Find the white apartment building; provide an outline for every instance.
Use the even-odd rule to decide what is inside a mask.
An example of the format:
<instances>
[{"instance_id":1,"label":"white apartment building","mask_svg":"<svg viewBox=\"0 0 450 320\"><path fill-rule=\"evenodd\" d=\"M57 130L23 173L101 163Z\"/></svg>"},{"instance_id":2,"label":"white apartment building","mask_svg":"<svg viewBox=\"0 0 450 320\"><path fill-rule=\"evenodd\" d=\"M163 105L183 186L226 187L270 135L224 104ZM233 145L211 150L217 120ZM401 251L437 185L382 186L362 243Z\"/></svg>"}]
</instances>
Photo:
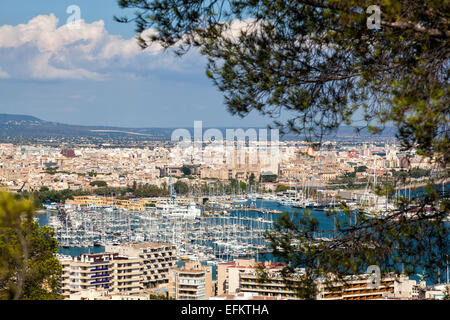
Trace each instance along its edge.
<instances>
[{"instance_id":1,"label":"white apartment building","mask_svg":"<svg viewBox=\"0 0 450 320\"><path fill-rule=\"evenodd\" d=\"M138 258L126 257L120 256L116 253L102 253L98 254L84 254L78 257L73 257L70 259L62 259L61 262L63 268L62 283L62 295L66 297L83 291L94 290L100 290L117 293L135 294L140 292L143 278L143 271L142 260Z\"/></svg>"},{"instance_id":2,"label":"white apartment building","mask_svg":"<svg viewBox=\"0 0 450 320\"><path fill-rule=\"evenodd\" d=\"M142 283L144 289L157 287L163 284L168 284L168 277L169 269L175 266L176 262L176 249L175 245L162 243L145 242L143 243L139 243L123 244L118 246L108 245L105 247L105 251L117 253L122 256L136 257L142 260L143 276Z\"/></svg>"}]
</instances>

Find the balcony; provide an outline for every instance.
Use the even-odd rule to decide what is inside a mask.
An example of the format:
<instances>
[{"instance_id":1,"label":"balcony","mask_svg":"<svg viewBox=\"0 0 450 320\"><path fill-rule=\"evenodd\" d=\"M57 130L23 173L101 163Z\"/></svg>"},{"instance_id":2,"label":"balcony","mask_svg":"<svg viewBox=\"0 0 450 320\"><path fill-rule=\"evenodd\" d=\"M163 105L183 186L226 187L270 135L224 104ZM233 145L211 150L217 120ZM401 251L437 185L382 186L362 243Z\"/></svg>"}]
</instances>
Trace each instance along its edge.
<instances>
[{"instance_id":1,"label":"balcony","mask_svg":"<svg viewBox=\"0 0 450 320\"><path fill-rule=\"evenodd\" d=\"M107 265L111 263L110 261L99 261L97 262L90 262L91 265L102 264Z\"/></svg>"},{"instance_id":2,"label":"balcony","mask_svg":"<svg viewBox=\"0 0 450 320\"><path fill-rule=\"evenodd\" d=\"M91 278L101 278L110 277L110 274L104 273L105 274L101 274L91 275Z\"/></svg>"},{"instance_id":3,"label":"balcony","mask_svg":"<svg viewBox=\"0 0 450 320\"><path fill-rule=\"evenodd\" d=\"M100 271L110 270L109 269L108 267L102 267L104 268L100 268L90 269L91 272Z\"/></svg>"},{"instance_id":4,"label":"balcony","mask_svg":"<svg viewBox=\"0 0 450 320\"><path fill-rule=\"evenodd\" d=\"M90 282L90 284L95 284L108 283L110 282L109 278L108 280L102 280Z\"/></svg>"},{"instance_id":5,"label":"balcony","mask_svg":"<svg viewBox=\"0 0 450 320\"><path fill-rule=\"evenodd\" d=\"M187 279L200 278L205 277L205 273L201 272L203 273L181 273L179 274L179 278L189 278Z\"/></svg>"}]
</instances>

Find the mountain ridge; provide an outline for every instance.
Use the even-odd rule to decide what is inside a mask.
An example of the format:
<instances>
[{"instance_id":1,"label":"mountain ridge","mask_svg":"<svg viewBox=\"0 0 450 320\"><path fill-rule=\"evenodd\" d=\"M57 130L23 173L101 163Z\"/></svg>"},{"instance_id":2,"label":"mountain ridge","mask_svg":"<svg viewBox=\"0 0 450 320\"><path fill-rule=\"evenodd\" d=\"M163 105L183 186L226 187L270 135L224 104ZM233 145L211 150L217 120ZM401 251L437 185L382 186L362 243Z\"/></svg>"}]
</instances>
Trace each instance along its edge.
<instances>
[{"instance_id":1,"label":"mountain ridge","mask_svg":"<svg viewBox=\"0 0 450 320\"><path fill-rule=\"evenodd\" d=\"M28 137L32 138L41 137L57 136L65 137L84 136L91 137L95 136L112 138L117 137L128 137L132 136L135 138L145 139L150 137L154 139L170 139L172 133L176 128L161 128L157 127L141 128L136 128L109 126L100 126L78 125L66 124L58 122L46 121L34 116L21 114L12 114L0 113L0 137ZM343 126L335 133L330 134L326 137L358 137L360 138L374 136L364 131L359 134L355 133L354 127L349 126ZM388 137L395 137L392 126L381 136ZM299 138L299 136L289 133L284 136L283 140L287 140L287 138ZM189 130L193 134L193 127L182 127ZM224 133L227 128L233 129L230 127L216 128L221 129ZM247 127L242 129L254 128L258 130L258 127ZM203 130L208 129L206 126Z\"/></svg>"}]
</instances>

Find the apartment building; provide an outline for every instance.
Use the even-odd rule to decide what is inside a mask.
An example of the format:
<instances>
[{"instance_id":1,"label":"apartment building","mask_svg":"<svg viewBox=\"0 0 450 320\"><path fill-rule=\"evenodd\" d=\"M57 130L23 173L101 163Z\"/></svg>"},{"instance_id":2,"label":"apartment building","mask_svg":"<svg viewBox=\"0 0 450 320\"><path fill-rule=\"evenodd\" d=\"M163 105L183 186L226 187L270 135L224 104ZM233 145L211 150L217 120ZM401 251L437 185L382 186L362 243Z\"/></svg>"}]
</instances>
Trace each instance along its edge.
<instances>
[{"instance_id":1,"label":"apartment building","mask_svg":"<svg viewBox=\"0 0 450 320\"><path fill-rule=\"evenodd\" d=\"M218 295L222 295L242 293L250 293L258 296L273 297L284 299L298 299L294 288L299 284L299 279L295 275L286 282L282 277L280 273L283 264L264 262L264 266L268 279L262 283L256 268L257 264L254 260L239 259L232 262L218 264L217 273L217 291ZM331 286L323 281L317 281L318 293L316 299L352 300L385 299L394 298L397 299L406 299L418 297L416 281L412 280L405 276L385 275L380 282L375 285L369 284L369 274L353 277L348 277L342 282L333 282ZM301 275L303 270L299 270L298 275Z\"/></svg>"},{"instance_id":2,"label":"apartment building","mask_svg":"<svg viewBox=\"0 0 450 320\"><path fill-rule=\"evenodd\" d=\"M168 276L169 272L169 269L174 267L176 262L176 249L175 245L163 243L145 242L141 243L131 243L123 244L118 246L110 245L105 246L105 251L108 252L118 253L122 256L135 257L140 258L142 262L143 274L142 285L144 289L154 288L169 282Z\"/></svg>"},{"instance_id":3,"label":"apartment building","mask_svg":"<svg viewBox=\"0 0 450 320\"><path fill-rule=\"evenodd\" d=\"M250 268L239 273L239 285L238 292L248 292L260 296L274 297L291 300L298 299L295 292L292 288L299 284L295 278L290 279L287 285L279 273L282 267L274 265L272 266L266 266L265 270L268 275L268 279L262 283L259 280L260 276L255 268Z\"/></svg>"},{"instance_id":4,"label":"apartment building","mask_svg":"<svg viewBox=\"0 0 450 320\"><path fill-rule=\"evenodd\" d=\"M272 275L270 281L263 284L259 283L257 269L258 263L253 259L238 259L232 262L220 263L217 267L217 295L233 295L239 293L247 293L262 297L274 297L284 299L291 299L295 298L294 292L286 288L286 285L278 274L283 265L279 263L267 262L263 263L265 270L268 274Z\"/></svg>"},{"instance_id":5,"label":"apartment building","mask_svg":"<svg viewBox=\"0 0 450 320\"><path fill-rule=\"evenodd\" d=\"M62 281L62 295L68 297L72 294L76 294L83 291L96 290L105 290L109 292L119 293L134 294L139 293L141 289L141 283L143 278L142 261L138 258L120 257L118 253L101 253L99 254L83 254L78 257L73 257L70 259L62 259L61 262L63 268Z\"/></svg>"},{"instance_id":6,"label":"apartment building","mask_svg":"<svg viewBox=\"0 0 450 320\"><path fill-rule=\"evenodd\" d=\"M142 258L116 256L112 261L112 276L111 291L118 294L123 294L132 295L139 294L141 291L144 278Z\"/></svg>"},{"instance_id":7,"label":"apartment building","mask_svg":"<svg viewBox=\"0 0 450 320\"><path fill-rule=\"evenodd\" d=\"M333 283L331 286L327 285L323 282L319 282L318 287L319 292L317 298L318 299L333 300L367 300L393 298L400 299L417 298L418 294L416 288L416 280L411 280L406 276L385 275L378 284L373 285L370 283L369 274L365 275L348 277L344 281Z\"/></svg>"},{"instance_id":8,"label":"apartment building","mask_svg":"<svg viewBox=\"0 0 450 320\"><path fill-rule=\"evenodd\" d=\"M256 265L255 259L237 259L231 262L218 263L217 267L217 295L229 294L233 294L237 292L239 288L239 273L246 271L249 268L254 268Z\"/></svg>"},{"instance_id":9,"label":"apartment building","mask_svg":"<svg viewBox=\"0 0 450 320\"><path fill-rule=\"evenodd\" d=\"M169 281L169 296L174 298L177 300L204 300L209 298L214 295L214 289L212 279L212 268L209 266L204 266L199 262L190 261L180 268L174 268L170 270Z\"/></svg>"},{"instance_id":10,"label":"apartment building","mask_svg":"<svg viewBox=\"0 0 450 320\"><path fill-rule=\"evenodd\" d=\"M404 276L387 275L382 278L379 283L375 285L371 285L369 279L369 274L353 277L348 277L345 281L332 283L331 286L326 284L322 281L317 281L318 293L315 299L322 300L361 300L384 299L406 299L417 298L416 281ZM293 288L298 285L298 281L294 278L289 280L289 288L276 270L269 271L269 279L263 283L258 282L259 275L254 271L249 270L240 273L239 288L239 292L250 292L260 296L278 297L290 299L296 299L296 295Z\"/></svg>"}]
</instances>

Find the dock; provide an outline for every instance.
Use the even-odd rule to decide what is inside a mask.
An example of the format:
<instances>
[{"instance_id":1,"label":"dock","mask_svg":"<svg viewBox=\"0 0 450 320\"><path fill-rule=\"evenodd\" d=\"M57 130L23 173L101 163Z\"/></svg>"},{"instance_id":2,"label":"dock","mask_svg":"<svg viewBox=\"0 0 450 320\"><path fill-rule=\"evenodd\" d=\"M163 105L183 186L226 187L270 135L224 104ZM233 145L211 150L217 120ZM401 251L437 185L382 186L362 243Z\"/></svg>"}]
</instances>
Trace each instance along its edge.
<instances>
[{"instance_id":1,"label":"dock","mask_svg":"<svg viewBox=\"0 0 450 320\"><path fill-rule=\"evenodd\" d=\"M284 211L276 210L271 210L262 208L252 207L242 207L240 208L232 208L227 210L230 211L240 211L245 210L262 213L275 214L282 214L283 212Z\"/></svg>"}]
</instances>

